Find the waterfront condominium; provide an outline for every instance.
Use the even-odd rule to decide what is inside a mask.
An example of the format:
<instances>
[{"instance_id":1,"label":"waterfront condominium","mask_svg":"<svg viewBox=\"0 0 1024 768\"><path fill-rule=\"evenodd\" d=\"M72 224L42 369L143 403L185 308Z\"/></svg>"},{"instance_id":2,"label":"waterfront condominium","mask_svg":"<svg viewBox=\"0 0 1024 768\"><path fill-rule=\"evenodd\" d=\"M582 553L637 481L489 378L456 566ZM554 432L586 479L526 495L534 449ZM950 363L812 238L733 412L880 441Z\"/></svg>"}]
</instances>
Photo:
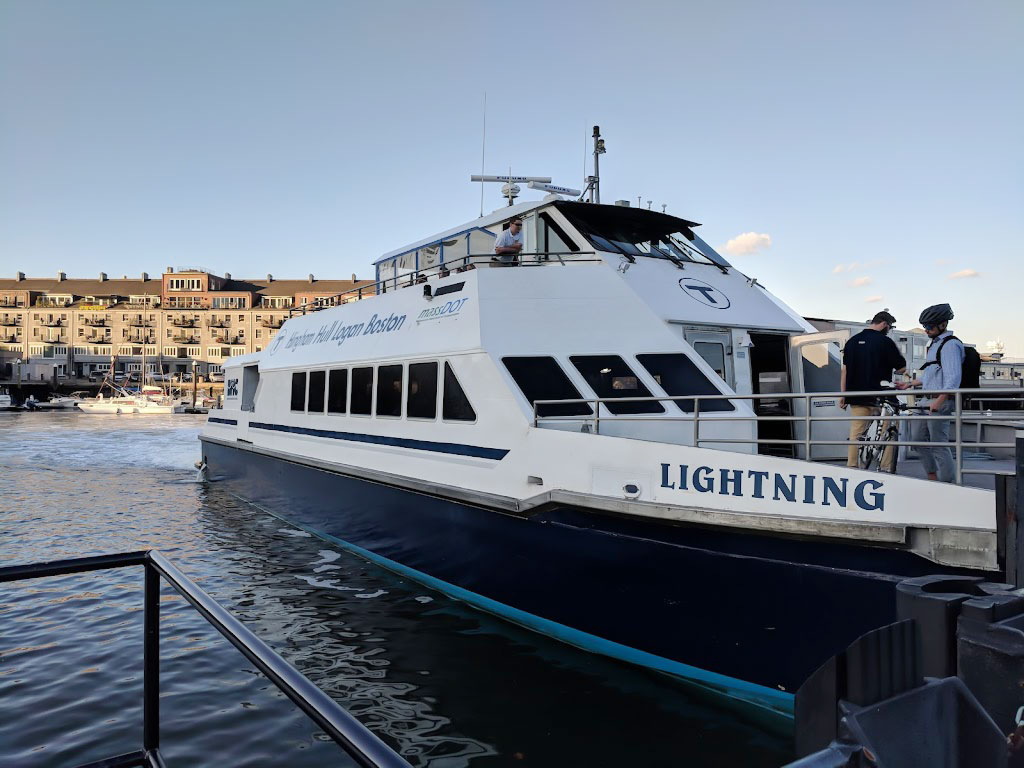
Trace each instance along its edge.
<instances>
[{"instance_id":1,"label":"waterfront condominium","mask_svg":"<svg viewBox=\"0 0 1024 768\"><path fill-rule=\"evenodd\" d=\"M219 371L224 358L260 351L269 343L291 312L306 306L340 303L374 293L372 280L322 280L318 279L280 280L268 274L265 279L233 279L229 273L219 276L199 267L168 267L158 279L143 273L137 278L110 278L102 272L97 279L68 278L62 271L53 278L31 278L20 272L12 279L0 279L0 380L46 381L95 377L114 367L116 371L139 372L144 360L149 371L173 374L194 373L203 377Z\"/></svg>"}]
</instances>

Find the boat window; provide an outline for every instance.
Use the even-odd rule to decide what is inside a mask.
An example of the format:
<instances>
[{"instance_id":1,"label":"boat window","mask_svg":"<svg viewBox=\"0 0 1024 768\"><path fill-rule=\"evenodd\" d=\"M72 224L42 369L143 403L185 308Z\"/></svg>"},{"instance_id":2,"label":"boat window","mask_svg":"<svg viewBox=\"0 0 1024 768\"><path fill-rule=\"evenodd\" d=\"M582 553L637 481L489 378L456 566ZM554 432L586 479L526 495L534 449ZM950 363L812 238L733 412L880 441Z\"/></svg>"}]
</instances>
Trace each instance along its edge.
<instances>
[{"instance_id":1,"label":"boat window","mask_svg":"<svg viewBox=\"0 0 1024 768\"><path fill-rule=\"evenodd\" d=\"M468 238L467 234L461 234L445 240L441 242L443 254L443 261L447 263L464 259L468 251ZM423 269L423 260L421 255L421 269Z\"/></svg>"},{"instance_id":2,"label":"boat window","mask_svg":"<svg viewBox=\"0 0 1024 768\"><path fill-rule=\"evenodd\" d=\"M424 270L437 265L440 261L440 245L436 244L420 248L418 252L418 270Z\"/></svg>"},{"instance_id":3,"label":"boat window","mask_svg":"<svg viewBox=\"0 0 1024 768\"><path fill-rule=\"evenodd\" d=\"M803 392L827 392L836 391L840 388L841 360L838 342L832 341L826 341L817 343L808 343L799 347L801 358L803 378Z\"/></svg>"},{"instance_id":4,"label":"boat window","mask_svg":"<svg viewBox=\"0 0 1024 768\"><path fill-rule=\"evenodd\" d=\"M306 372L295 372L292 374L291 391L291 411L305 412L306 386Z\"/></svg>"},{"instance_id":5,"label":"boat window","mask_svg":"<svg viewBox=\"0 0 1024 768\"><path fill-rule=\"evenodd\" d=\"M377 374L377 385L376 412L377 416L401 417L403 368L401 364L396 365L385 365L379 366Z\"/></svg>"},{"instance_id":6,"label":"boat window","mask_svg":"<svg viewBox=\"0 0 1024 768\"><path fill-rule=\"evenodd\" d=\"M588 356L571 356L570 360L599 398L617 398L650 397L651 393L622 359L616 355L592 355ZM614 414L664 413L664 407L658 402L605 402L605 407Z\"/></svg>"},{"instance_id":7,"label":"boat window","mask_svg":"<svg viewBox=\"0 0 1024 768\"><path fill-rule=\"evenodd\" d=\"M409 386L407 398L407 417L414 418L435 419L437 407L437 385L438 365L437 361L426 363L409 363Z\"/></svg>"},{"instance_id":8,"label":"boat window","mask_svg":"<svg viewBox=\"0 0 1024 768\"><path fill-rule=\"evenodd\" d=\"M501 360L512 377L532 406L537 400L558 400L581 399L581 395L563 371L555 359L551 357L506 357ZM537 407L538 415L549 416L593 415L591 407L587 403L572 403L568 404L545 404Z\"/></svg>"},{"instance_id":9,"label":"boat window","mask_svg":"<svg viewBox=\"0 0 1024 768\"><path fill-rule=\"evenodd\" d=\"M345 414L346 410L348 375L347 369L335 369L330 371L328 390L328 411L332 413Z\"/></svg>"},{"instance_id":10,"label":"boat window","mask_svg":"<svg viewBox=\"0 0 1024 768\"><path fill-rule=\"evenodd\" d=\"M694 349L724 381L726 378L725 349L723 344L718 342L704 342L698 341L693 343Z\"/></svg>"},{"instance_id":11,"label":"boat window","mask_svg":"<svg viewBox=\"0 0 1024 768\"><path fill-rule=\"evenodd\" d=\"M308 412L324 413L325 403L326 370L318 370L309 372Z\"/></svg>"},{"instance_id":12,"label":"boat window","mask_svg":"<svg viewBox=\"0 0 1024 768\"><path fill-rule=\"evenodd\" d=\"M357 415L371 415L372 411L373 373L373 368L369 367L352 368L351 377L351 398L350 413Z\"/></svg>"},{"instance_id":13,"label":"boat window","mask_svg":"<svg viewBox=\"0 0 1024 768\"><path fill-rule=\"evenodd\" d=\"M645 354L637 355L637 359L665 391L671 396L684 395L722 394L702 372L690 358L680 353L665 353L663 354ZM727 399L701 400L700 410L704 412L715 411L735 411L732 403ZM678 399L673 401L684 412L692 412L694 408L693 399Z\"/></svg>"},{"instance_id":14,"label":"boat window","mask_svg":"<svg viewBox=\"0 0 1024 768\"><path fill-rule=\"evenodd\" d=\"M241 407L243 411L253 412L255 409L255 399L260 377L257 364L243 367L242 394L242 400Z\"/></svg>"},{"instance_id":15,"label":"boat window","mask_svg":"<svg viewBox=\"0 0 1024 768\"><path fill-rule=\"evenodd\" d=\"M579 246L570 238L553 218L547 212L543 212L539 215L540 225L540 240L541 250L547 253L554 253L579 252Z\"/></svg>"},{"instance_id":16,"label":"boat window","mask_svg":"<svg viewBox=\"0 0 1024 768\"><path fill-rule=\"evenodd\" d=\"M495 234L482 230L473 230L469 233L470 249L470 255L475 256L489 256L493 255L494 243L496 238ZM456 263L452 264L452 259L446 251L445 256L445 264L452 266L460 266Z\"/></svg>"},{"instance_id":17,"label":"boat window","mask_svg":"<svg viewBox=\"0 0 1024 768\"><path fill-rule=\"evenodd\" d=\"M465 394L464 390L458 381L449 363L445 361L443 402L442 413L444 420L467 421L476 421L476 413Z\"/></svg>"}]
</instances>

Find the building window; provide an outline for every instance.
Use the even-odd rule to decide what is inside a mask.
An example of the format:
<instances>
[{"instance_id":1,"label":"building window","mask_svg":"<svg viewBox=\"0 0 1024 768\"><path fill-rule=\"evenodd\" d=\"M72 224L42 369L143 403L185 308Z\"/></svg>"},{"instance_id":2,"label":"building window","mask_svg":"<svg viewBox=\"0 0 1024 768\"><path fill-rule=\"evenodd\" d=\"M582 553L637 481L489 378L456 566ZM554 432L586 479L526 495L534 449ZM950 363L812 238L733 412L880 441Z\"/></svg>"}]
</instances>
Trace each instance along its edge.
<instances>
[{"instance_id":1,"label":"building window","mask_svg":"<svg viewBox=\"0 0 1024 768\"><path fill-rule=\"evenodd\" d=\"M444 420L467 421L476 421L476 414L455 375L449 363L445 361L443 404L442 412Z\"/></svg>"},{"instance_id":2,"label":"building window","mask_svg":"<svg viewBox=\"0 0 1024 768\"><path fill-rule=\"evenodd\" d=\"M202 290L202 280L195 278L172 278L168 280L168 289L174 291L198 291Z\"/></svg>"},{"instance_id":3,"label":"building window","mask_svg":"<svg viewBox=\"0 0 1024 768\"><path fill-rule=\"evenodd\" d=\"M291 389L291 410L297 412L304 412L306 399L306 372L295 372L292 374Z\"/></svg>"},{"instance_id":4,"label":"building window","mask_svg":"<svg viewBox=\"0 0 1024 768\"><path fill-rule=\"evenodd\" d=\"M665 409L660 402L615 402L610 399L619 398L651 397L651 393L618 355L589 355L587 356L571 356L570 360L599 398L607 400L604 404L612 414L663 413Z\"/></svg>"},{"instance_id":5,"label":"building window","mask_svg":"<svg viewBox=\"0 0 1024 768\"><path fill-rule=\"evenodd\" d=\"M326 371L322 370L309 372L309 385L308 408L308 412L324 413L325 403Z\"/></svg>"},{"instance_id":6,"label":"building window","mask_svg":"<svg viewBox=\"0 0 1024 768\"><path fill-rule=\"evenodd\" d=\"M221 358L221 347L214 347L212 348L207 348L207 358Z\"/></svg>"},{"instance_id":7,"label":"building window","mask_svg":"<svg viewBox=\"0 0 1024 768\"><path fill-rule=\"evenodd\" d=\"M348 373L347 369L336 369L330 371L328 393L328 412L333 413L342 414L346 413Z\"/></svg>"},{"instance_id":8,"label":"building window","mask_svg":"<svg viewBox=\"0 0 1024 768\"><path fill-rule=\"evenodd\" d=\"M410 363L409 368L409 380L406 411L409 418L435 419L437 407L437 392L438 362L429 362L427 363Z\"/></svg>"},{"instance_id":9,"label":"building window","mask_svg":"<svg viewBox=\"0 0 1024 768\"><path fill-rule=\"evenodd\" d=\"M536 400L565 400L582 399L580 394L553 357L505 357L502 362L532 407ZM592 408L587 403L570 403L568 404L544 404L537 407L538 416L553 416L592 415Z\"/></svg>"},{"instance_id":10,"label":"building window","mask_svg":"<svg viewBox=\"0 0 1024 768\"><path fill-rule=\"evenodd\" d=\"M637 355L637 360L670 396L683 395L722 394L686 355L678 353L665 353L663 354L645 354ZM701 400L700 412L713 411L735 411L732 403L725 399ZM683 412L692 412L694 407L692 399L678 399L673 401Z\"/></svg>"},{"instance_id":11,"label":"building window","mask_svg":"<svg viewBox=\"0 0 1024 768\"><path fill-rule=\"evenodd\" d=\"M354 415L368 415L372 414L373 368L369 367L352 368L352 384L350 412Z\"/></svg>"}]
</instances>

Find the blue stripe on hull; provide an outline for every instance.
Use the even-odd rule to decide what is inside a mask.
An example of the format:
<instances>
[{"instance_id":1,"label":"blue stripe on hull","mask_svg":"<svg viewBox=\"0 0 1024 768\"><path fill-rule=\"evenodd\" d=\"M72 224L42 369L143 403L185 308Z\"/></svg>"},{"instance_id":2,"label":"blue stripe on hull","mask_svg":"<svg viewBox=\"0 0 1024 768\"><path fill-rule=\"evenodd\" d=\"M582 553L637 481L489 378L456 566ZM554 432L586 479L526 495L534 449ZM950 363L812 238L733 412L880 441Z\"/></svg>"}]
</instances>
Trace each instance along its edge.
<instances>
[{"instance_id":1,"label":"blue stripe on hull","mask_svg":"<svg viewBox=\"0 0 1024 768\"><path fill-rule=\"evenodd\" d=\"M894 584L902 577L936 570L912 555L871 548L784 539L611 517L576 508L556 508L528 519L337 474L205 441L204 450L212 478L226 482L232 491L278 515L382 565L488 611L577 646L674 675L776 712L791 714L793 692L814 669L862 633L895 619Z\"/></svg>"}]
</instances>

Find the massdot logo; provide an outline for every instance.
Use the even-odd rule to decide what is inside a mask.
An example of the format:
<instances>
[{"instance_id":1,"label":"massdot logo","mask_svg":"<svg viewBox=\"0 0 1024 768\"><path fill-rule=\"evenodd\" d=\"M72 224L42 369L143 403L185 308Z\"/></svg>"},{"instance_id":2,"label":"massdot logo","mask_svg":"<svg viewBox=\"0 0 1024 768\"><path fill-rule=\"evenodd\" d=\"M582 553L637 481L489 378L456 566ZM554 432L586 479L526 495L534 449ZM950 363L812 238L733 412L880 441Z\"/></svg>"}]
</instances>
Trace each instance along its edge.
<instances>
[{"instance_id":1,"label":"massdot logo","mask_svg":"<svg viewBox=\"0 0 1024 768\"><path fill-rule=\"evenodd\" d=\"M728 309L731 305L731 301L723 292L706 282L694 278L686 277L679 280L679 285L686 295L707 306L717 309Z\"/></svg>"},{"instance_id":2,"label":"massdot logo","mask_svg":"<svg viewBox=\"0 0 1024 768\"><path fill-rule=\"evenodd\" d=\"M225 391L225 396L228 398L238 397L238 379L228 379L226 383Z\"/></svg>"}]
</instances>

